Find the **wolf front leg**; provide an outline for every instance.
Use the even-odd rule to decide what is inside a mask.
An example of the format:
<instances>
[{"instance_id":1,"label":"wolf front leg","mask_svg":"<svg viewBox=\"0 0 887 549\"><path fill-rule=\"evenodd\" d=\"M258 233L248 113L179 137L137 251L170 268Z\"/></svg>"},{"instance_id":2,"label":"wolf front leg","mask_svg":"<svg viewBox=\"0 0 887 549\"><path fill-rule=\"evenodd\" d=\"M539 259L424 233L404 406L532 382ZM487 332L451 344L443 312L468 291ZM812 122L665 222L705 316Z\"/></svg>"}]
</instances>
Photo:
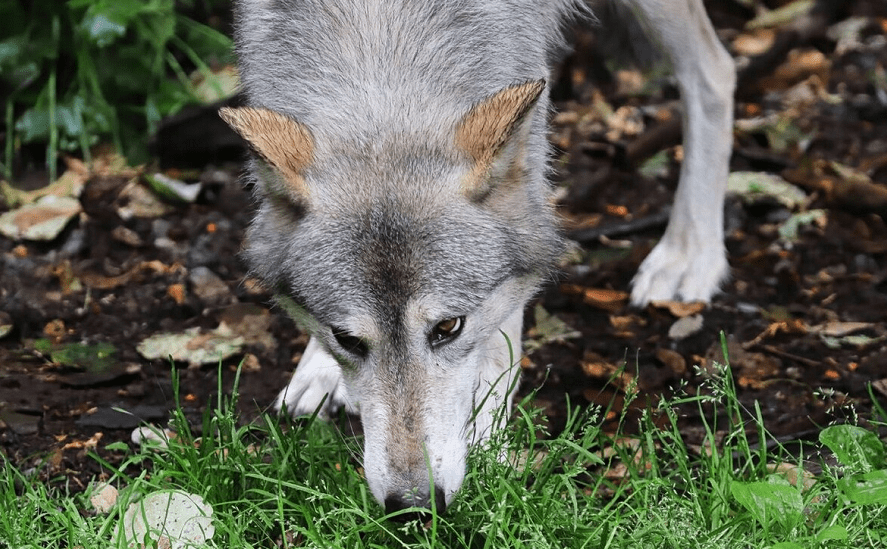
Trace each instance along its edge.
<instances>
[{"instance_id":1,"label":"wolf front leg","mask_svg":"<svg viewBox=\"0 0 887 549\"><path fill-rule=\"evenodd\" d=\"M282 410L293 416L312 414L316 411L325 419L343 405L349 413L356 413L354 404L350 401L339 364L323 347L315 337L311 337L300 361L287 387L280 392L275 403L275 409Z\"/></svg>"},{"instance_id":2,"label":"wolf front leg","mask_svg":"<svg viewBox=\"0 0 887 549\"><path fill-rule=\"evenodd\" d=\"M718 39L700 0L622 0L632 8L649 35L667 54L678 80L683 108L684 157L670 221L661 240L644 261L632 283L632 304L643 305L653 300L709 301L729 272L724 245L723 206L732 145L733 99L736 77L733 61Z\"/></svg>"},{"instance_id":3,"label":"wolf front leg","mask_svg":"<svg viewBox=\"0 0 887 549\"><path fill-rule=\"evenodd\" d=\"M484 358L480 365L477 384L474 395L476 409L472 435L468 440L473 444L480 443L488 439L494 430L508 421L512 406L512 400L519 383L520 369L520 360L522 351L521 338L523 319L523 307L519 308L509 316L487 343Z\"/></svg>"}]
</instances>

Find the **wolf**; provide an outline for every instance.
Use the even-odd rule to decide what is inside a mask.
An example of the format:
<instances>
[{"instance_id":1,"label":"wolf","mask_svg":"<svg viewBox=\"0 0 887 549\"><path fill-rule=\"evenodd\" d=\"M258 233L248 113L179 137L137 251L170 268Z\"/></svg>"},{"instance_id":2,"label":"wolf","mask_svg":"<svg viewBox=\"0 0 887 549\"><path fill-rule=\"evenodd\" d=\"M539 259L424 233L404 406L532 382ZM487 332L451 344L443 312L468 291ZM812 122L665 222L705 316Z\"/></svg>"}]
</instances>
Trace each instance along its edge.
<instances>
[{"instance_id":1,"label":"wolf","mask_svg":"<svg viewBox=\"0 0 887 549\"><path fill-rule=\"evenodd\" d=\"M490 437L498 409L508 410L516 385L524 307L551 273L564 244L549 197L547 127L551 68L565 47L564 30L576 18L589 18L588 6L577 0L237 0L235 40L246 106L221 110L221 117L251 145L252 153L245 177L255 190L258 206L244 252L252 270L277 294L277 300L312 336L290 383L275 404L291 414L329 413L340 407L360 414L364 433L364 469L371 492L388 513L416 506L443 512L462 484L469 447ZM699 0L624 0L674 66L684 106L685 154L671 222L633 281L632 302L641 305L655 299L709 300L727 273L721 214L731 147L733 72L731 57L720 44Z\"/></svg>"}]
</instances>

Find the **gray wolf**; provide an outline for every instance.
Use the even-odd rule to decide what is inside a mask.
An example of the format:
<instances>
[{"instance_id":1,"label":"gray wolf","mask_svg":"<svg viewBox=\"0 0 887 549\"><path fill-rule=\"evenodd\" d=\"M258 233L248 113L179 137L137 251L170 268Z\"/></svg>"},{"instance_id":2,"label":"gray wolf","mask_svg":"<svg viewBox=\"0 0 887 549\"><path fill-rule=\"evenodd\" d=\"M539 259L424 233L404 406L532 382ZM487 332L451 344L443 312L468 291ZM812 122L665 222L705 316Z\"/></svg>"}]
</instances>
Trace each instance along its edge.
<instances>
[{"instance_id":1,"label":"gray wolf","mask_svg":"<svg viewBox=\"0 0 887 549\"><path fill-rule=\"evenodd\" d=\"M222 117L250 143L253 153L246 178L254 182L259 206L244 252L254 272L279 294L280 303L300 320L312 336L292 379L276 403L293 415L344 408L361 415L365 438L364 466L371 493L389 512L413 506L444 509L462 484L469 446L489 438L497 409L508 408L514 390L524 307L550 273L563 245L549 200L546 125L550 111L548 72L563 47L562 29L588 8L574 0L239 0L236 9L236 42L247 107L221 110ZM698 0L624 0L668 56L679 79L685 113L685 156L670 225L633 280L632 302L640 305L654 299L709 300L728 271L723 242L722 209L731 145L733 68Z\"/></svg>"}]
</instances>

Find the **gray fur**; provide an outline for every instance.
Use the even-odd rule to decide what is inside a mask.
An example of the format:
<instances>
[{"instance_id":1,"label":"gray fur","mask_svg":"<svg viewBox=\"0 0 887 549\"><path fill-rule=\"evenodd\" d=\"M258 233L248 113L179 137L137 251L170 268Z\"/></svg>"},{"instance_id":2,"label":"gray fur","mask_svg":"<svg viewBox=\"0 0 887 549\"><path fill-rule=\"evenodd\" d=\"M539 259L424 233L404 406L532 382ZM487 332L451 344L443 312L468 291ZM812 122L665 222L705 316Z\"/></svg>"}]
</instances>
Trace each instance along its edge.
<instances>
[{"instance_id":1,"label":"gray fur","mask_svg":"<svg viewBox=\"0 0 887 549\"><path fill-rule=\"evenodd\" d=\"M441 175L458 169L452 141L455 124L475 104L513 83L548 77L549 59L561 42L560 31L567 13L575 9L574 2L478 1L248 0L237 3L237 43L243 87L251 104L289 115L309 127L317 143L317 162L307 176L323 196L325 210L334 212L335 221L325 221L327 211L308 214L299 231L291 231L297 218L291 206L266 196L249 235L248 257L256 272L277 284L288 284L302 296L326 295L361 300L362 276L351 261L357 242L372 243L389 230L401 233L399 247L425 262L433 244L440 259L450 256L463 266L476 264L478 271L504 273L512 271L543 273L560 249L544 180L549 148L544 132L548 107L547 93L534 111L525 152L526 185L521 190L520 211L503 211L499 219L478 207L476 219L459 219L459 209L445 207L450 195L442 189ZM409 241L432 217L447 234L426 234L425 250ZM321 315L342 304L318 303L308 307ZM471 263L471 251L477 251L483 261ZM477 280L475 284L489 288L491 280ZM492 243L491 234L509 236ZM310 266L322 266L329 272L318 272ZM353 290L348 289L347 280L357 283ZM269 186L260 180L260 193Z\"/></svg>"},{"instance_id":2,"label":"gray fur","mask_svg":"<svg viewBox=\"0 0 887 549\"><path fill-rule=\"evenodd\" d=\"M277 402L294 413L311 413L325 400L327 409L340 404L360 413L364 425L366 477L375 498L387 505L430 505L433 488L440 504L447 504L461 485L468 445L488 438L494 425L494 410L509 406L519 365L522 310L563 249L549 197L546 127L550 106L547 89L519 104L491 101L505 90L548 79L550 63L563 46L561 30L572 16L587 13L579 0L239 0L236 39L243 87L250 107L288 116L300 132L296 162L286 163L288 137L250 125L274 150L275 165L291 167L279 174L257 154L248 169L259 203L245 252L254 272L281 294L286 308L305 318L313 336L291 382ZM707 64L728 64L698 0L623 0L637 7L645 28L652 28L684 80L690 113L688 161L675 209L691 221L674 221L635 279L634 303L678 297L708 300L727 270L722 241L710 242L718 234L729 145L731 67L706 76ZM508 127L494 147L458 128L477 129L464 121L504 121L481 127ZM443 346L431 343L436 325L461 318L462 332ZM334 333L347 333L366 344L359 357L338 343ZM491 152L488 165L471 156L478 150ZM470 112L500 113L504 116L470 118ZM706 189L707 171L715 180L710 194ZM698 151L713 157L707 165Z\"/></svg>"},{"instance_id":3,"label":"gray fur","mask_svg":"<svg viewBox=\"0 0 887 549\"><path fill-rule=\"evenodd\" d=\"M250 106L283 113L308 128L313 139L313 161L302 174L310 194L299 201L280 191L287 183L258 157L249 167L261 206L249 231L246 255L255 273L292 298L314 318L314 335L340 363L352 406L360 406L367 438L367 477L380 502L392 494L418 493L411 501L427 505L429 481L423 455L430 457L448 501L460 484L466 445L475 430L469 423L474 406L491 387L488 377L500 377L475 364L492 358L491 340L499 341L498 327L509 319L510 338L519 339L519 313L562 249L553 210L548 201L546 120L550 106L546 89L505 149L483 197L473 199L462 192L460 183L472 167L453 139L458 124L474 106L509 86L547 78L551 59L562 45L561 30L568 15L580 9L573 1L361 0L243 0L237 4L237 41L242 83ZM466 331L455 343L430 351L423 335L440 319L466 316ZM372 344L366 360L351 358L338 349L330 329L346 327ZM434 421L455 427L430 449L426 415L433 408ZM455 375L457 383L450 391L442 374ZM422 320L426 307L441 312ZM511 299L495 298L506 288ZM332 367L318 350L318 362ZM489 401L502 402L508 390Z\"/></svg>"}]
</instances>

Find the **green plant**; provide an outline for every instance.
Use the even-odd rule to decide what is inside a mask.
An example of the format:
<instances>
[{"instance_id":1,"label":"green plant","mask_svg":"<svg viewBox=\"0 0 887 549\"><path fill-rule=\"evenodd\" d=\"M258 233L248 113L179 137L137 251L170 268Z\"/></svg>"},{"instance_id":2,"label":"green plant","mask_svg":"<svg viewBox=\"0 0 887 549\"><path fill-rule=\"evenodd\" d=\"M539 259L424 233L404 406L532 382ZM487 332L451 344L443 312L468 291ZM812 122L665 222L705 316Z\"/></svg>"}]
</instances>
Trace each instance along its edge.
<instances>
[{"instance_id":1,"label":"green plant","mask_svg":"<svg viewBox=\"0 0 887 549\"><path fill-rule=\"evenodd\" d=\"M90 148L101 140L109 140L134 163L147 160L147 137L161 118L196 100L186 71L193 67L209 75L209 61L228 61L232 50L231 40L217 31L177 13L175 0L33 0L8 0L0 3L0 88L5 96L5 117L4 177L10 179L16 148L26 144L45 144L47 167L53 180L59 151L76 151L89 160Z\"/></svg>"},{"instance_id":2,"label":"green plant","mask_svg":"<svg viewBox=\"0 0 887 549\"><path fill-rule=\"evenodd\" d=\"M639 435L627 435L626 414L617 432L607 436L600 427L600 414L592 408L582 411L570 406L564 431L556 435L547 432L545 417L531 403L532 396L517 404L508 428L496 432L489 444L471 449L464 485L444 515L402 524L390 520L372 497L361 474L361 442L312 417L293 420L263 414L256 423L244 424L235 412L236 386L230 398L218 386L218 402L206 408L200 426L190 424L181 408L173 410L171 426L177 434L165 448L145 447L135 450L121 441L107 447L125 455L122 465L101 462L111 484L121 489L118 501L107 514L91 510L90 492L73 494L41 484L35 476L14 470L0 453L0 547L127 547L120 535L125 509L151 494L174 489L197 495L212 506L215 535L207 547L257 547L548 548L768 548L777 549L883 547L887 539L887 464L883 442L870 430L842 424L823 429L820 445L833 452L839 461L815 476L781 446L773 445L757 410L749 410L739 402L727 362L710 370L698 393L663 400L641 417ZM681 410L699 406L703 414L702 445L693 447L683 439ZM791 480L786 470L796 471L804 481ZM877 414L885 415L876 400Z\"/></svg>"}]
</instances>

